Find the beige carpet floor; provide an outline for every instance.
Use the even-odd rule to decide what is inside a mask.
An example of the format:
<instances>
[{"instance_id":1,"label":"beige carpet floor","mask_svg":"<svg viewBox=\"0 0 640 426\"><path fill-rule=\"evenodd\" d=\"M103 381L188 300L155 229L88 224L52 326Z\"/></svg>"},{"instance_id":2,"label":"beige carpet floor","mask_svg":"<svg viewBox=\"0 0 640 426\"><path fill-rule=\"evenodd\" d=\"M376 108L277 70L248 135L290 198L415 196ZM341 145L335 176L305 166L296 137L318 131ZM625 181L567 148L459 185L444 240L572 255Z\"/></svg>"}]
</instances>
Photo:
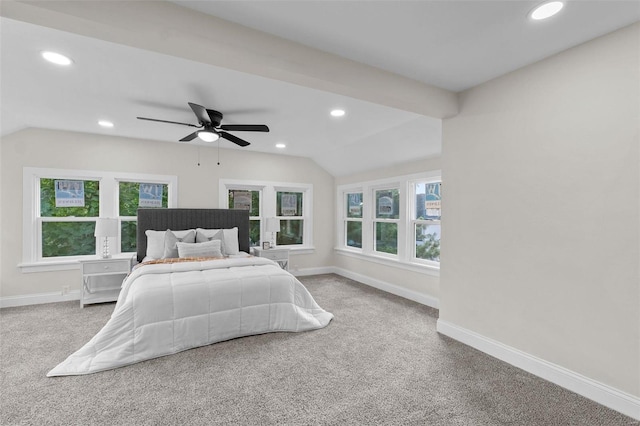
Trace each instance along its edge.
<instances>
[{"instance_id":1,"label":"beige carpet floor","mask_svg":"<svg viewBox=\"0 0 640 426\"><path fill-rule=\"evenodd\" d=\"M115 304L92 305L80 310L78 302L71 302L0 309L0 425L445 425L639 425L631 419L436 333L438 311L335 275L320 275L300 278L321 306L336 316L325 329L300 333L274 333L232 340L104 372L82 376L47 378L44 374L85 343L107 322Z\"/></svg>"}]
</instances>

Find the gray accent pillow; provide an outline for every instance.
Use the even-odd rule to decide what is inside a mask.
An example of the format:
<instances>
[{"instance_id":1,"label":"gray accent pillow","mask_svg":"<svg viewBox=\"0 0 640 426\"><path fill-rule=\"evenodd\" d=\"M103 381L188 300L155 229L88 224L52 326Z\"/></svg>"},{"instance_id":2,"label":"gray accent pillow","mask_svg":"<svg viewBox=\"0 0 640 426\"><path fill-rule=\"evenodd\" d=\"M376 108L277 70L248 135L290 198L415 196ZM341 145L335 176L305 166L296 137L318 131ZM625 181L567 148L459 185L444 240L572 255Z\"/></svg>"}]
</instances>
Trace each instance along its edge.
<instances>
[{"instance_id":1,"label":"gray accent pillow","mask_svg":"<svg viewBox=\"0 0 640 426\"><path fill-rule=\"evenodd\" d=\"M196 243L198 243L216 240L220 240L220 249L223 255L226 255L224 238L224 234L222 229L208 229L196 228Z\"/></svg>"},{"instance_id":2,"label":"gray accent pillow","mask_svg":"<svg viewBox=\"0 0 640 426\"><path fill-rule=\"evenodd\" d=\"M178 242L191 243L195 243L195 231L191 230L189 231L181 237L176 236L171 230L165 231L164 248L164 253L162 258L178 258L179 256L177 245Z\"/></svg>"},{"instance_id":3,"label":"gray accent pillow","mask_svg":"<svg viewBox=\"0 0 640 426\"><path fill-rule=\"evenodd\" d=\"M163 258L165 247L165 242L166 230L159 231L153 230L146 230L145 234L147 238L147 246L146 257L152 259L159 259ZM177 231L171 231L179 238L183 238L190 232L195 230L181 230Z\"/></svg>"},{"instance_id":4,"label":"gray accent pillow","mask_svg":"<svg viewBox=\"0 0 640 426\"><path fill-rule=\"evenodd\" d=\"M180 258L195 257L213 257L222 258L223 256L220 249L221 245L221 240L212 240L199 243L188 243L178 242L176 243L179 255Z\"/></svg>"}]
</instances>

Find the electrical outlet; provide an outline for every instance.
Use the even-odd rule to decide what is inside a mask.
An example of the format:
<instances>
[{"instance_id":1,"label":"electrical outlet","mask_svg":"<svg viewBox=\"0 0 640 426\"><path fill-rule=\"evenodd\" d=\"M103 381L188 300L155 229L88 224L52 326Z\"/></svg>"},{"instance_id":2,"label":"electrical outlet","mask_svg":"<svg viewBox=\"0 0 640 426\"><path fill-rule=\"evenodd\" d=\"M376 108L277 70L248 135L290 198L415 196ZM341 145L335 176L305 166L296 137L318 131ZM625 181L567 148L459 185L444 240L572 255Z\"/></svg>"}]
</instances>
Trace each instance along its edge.
<instances>
[{"instance_id":1,"label":"electrical outlet","mask_svg":"<svg viewBox=\"0 0 640 426\"><path fill-rule=\"evenodd\" d=\"M64 286L62 290L62 294L65 295L69 293L70 289L70 287L68 286Z\"/></svg>"}]
</instances>

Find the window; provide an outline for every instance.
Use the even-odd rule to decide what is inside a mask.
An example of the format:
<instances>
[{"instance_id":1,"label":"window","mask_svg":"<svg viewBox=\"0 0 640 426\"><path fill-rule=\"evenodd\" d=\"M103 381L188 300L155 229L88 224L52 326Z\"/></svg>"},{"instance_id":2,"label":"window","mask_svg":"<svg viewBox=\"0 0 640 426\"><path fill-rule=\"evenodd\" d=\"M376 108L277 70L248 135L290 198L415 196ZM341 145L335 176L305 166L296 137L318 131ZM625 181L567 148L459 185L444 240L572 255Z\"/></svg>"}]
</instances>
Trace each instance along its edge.
<instances>
[{"instance_id":1,"label":"window","mask_svg":"<svg viewBox=\"0 0 640 426\"><path fill-rule=\"evenodd\" d=\"M277 234L276 241L276 245L303 245L304 229L303 200L304 192L292 192L276 191L276 216L280 221L280 230Z\"/></svg>"},{"instance_id":2,"label":"window","mask_svg":"<svg viewBox=\"0 0 640 426\"><path fill-rule=\"evenodd\" d=\"M144 207L148 208L159 207L168 208L168 184L145 182L140 182L120 181L118 184L118 214L120 221L120 251L124 253L136 251L137 239L137 211L138 207Z\"/></svg>"},{"instance_id":3,"label":"window","mask_svg":"<svg viewBox=\"0 0 640 426\"><path fill-rule=\"evenodd\" d=\"M358 248L362 248L362 238L363 196L362 192L347 192L345 195L345 208L343 209L345 225L345 244L349 247Z\"/></svg>"},{"instance_id":4,"label":"window","mask_svg":"<svg viewBox=\"0 0 640 426\"><path fill-rule=\"evenodd\" d=\"M250 210L250 244L257 247L263 241L275 241L276 246L286 246L292 249L305 249L312 248L312 185L305 184L280 183L256 181L220 180L221 208L238 208ZM266 228L266 218L276 218L280 220L280 229L274 237Z\"/></svg>"},{"instance_id":5,"label":"window","mask_svg":"<svg viewBox=\"0 0 640 426\"><path fill-rule=\"evenodd\" d=\"M440 261L441 181L439 171L399 177L377 181L338 186L338 253L365 258L375 258L377 262L389 262L393 265L423 271L438 270Z\"/></svg>"},{"instance_id":6,"label":"window","mask_svg":"<svg viewBox=\"0 0 640 426\"><path fill-rule=\"evenodd\" d=\"M259 246L261 239L260 233L261 229L260 204L261 190L232 189L228 191L228 208L233 209L242 209L249 210L250 220L250 247Z\"/></svg>"},{"instance_id":7,"label":"window","mask_svg":"<svg viewBox=\"0 0 640 426\"><path fill-rule=\"evenodd\" d=\"M374 250L381 253L398 254L398 230L400 201L399 192L397 188L377 190L374 191L375 207L375 214L373 222L374 226L374 239L375 243Z\"/></svg>"},{"instance_id":8,"label":"window","mask_svg":"<svg viewBox=\"0 0 640 426\"><path fill-rule=\"evenodd\" d=\"M173 176L149 175L92 171L30 168L23 168L23 262L20 266L24 272L31 272L62 269L78 269L77 260L96 255L100 248L94 236L95 224L98 217L117 217L121 225L119 236L110 240L110 248L113 255L136 252L136 211L138 207L175 207L177 178Z\"/></svg>"},{"instance_id":9,"label":"window","mask_svg":"<svg viewBox=\"0 0 640 426\"><path fill-rule=\"evenodd\" d=\"M436 262L440 262L440 237L441 201L440 191L441 189L441 182L423 182L415 183L414 192L413 190L415 205L413 210L412 227L415 233L414 242L414 258Z\"/></svg>"},{"instance_id":10,"label":"window","mask_svg":"<svg viewBox=\"0 0 640 426\"><path fill-rule=\"evenodd\" d=\"M91 255L96 253L96 242L93 236L96 218L99 217L99 180L76 180L41 178L39 182L40 189L39 236L42 258L52 258L64 256L72 256Z\"/></svg>"}]
</instances>

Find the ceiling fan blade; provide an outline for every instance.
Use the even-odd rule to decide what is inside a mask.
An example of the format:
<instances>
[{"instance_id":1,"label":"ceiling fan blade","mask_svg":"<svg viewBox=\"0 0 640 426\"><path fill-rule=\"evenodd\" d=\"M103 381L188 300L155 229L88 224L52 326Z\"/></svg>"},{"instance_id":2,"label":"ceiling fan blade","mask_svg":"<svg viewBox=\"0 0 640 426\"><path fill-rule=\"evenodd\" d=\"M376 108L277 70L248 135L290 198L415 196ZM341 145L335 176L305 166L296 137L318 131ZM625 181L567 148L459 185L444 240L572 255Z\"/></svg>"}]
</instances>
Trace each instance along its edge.
<instances>
[{"instance_id":1,"label":"ceiling fan blade","mask_svg":"<svg viewBox=\"0 0 640 426\"><path fill-rule=\"evenodd\" d=\"M240 146L244 147L250 145L250 143L244 140L226 132L222 131L219 132L220 137L224 138Z\"/></svg>"},{"instance_id":2,"label":"ceiling fan blade","mask_svg":"<svg viewBox=\"0 0 640 426\"><path fill-rule=\"evenodd\" d=\"M203 106L199 105L189 102L189 105L198 119L201 125L210 124L211 120L206 110Z\"/></svg>"},{"instance_id":3,"label":"ceiling fan blade","mask_svg":"<svg viewBox=\"0 0 640 426\"><path fill-rule=\"evenodd\" d=\"M198 132L195 132L179 140L181 142L186 142L190 141L194 139L198 136Z\"/></svg>"},{"instance_id":4,"label":"ceiling fan blade","mask_svg":"<svg viewBox=\"0 0 640 426\"><path fill-rule=\"evenodd\" d=\"M264 125L247 125L239 124L235 125L231 124L229 125L221 125L220 128L224 130L235 131L246 131L265 132L269 132L268 126Z\"/></svg>"},{"instance_id":5,"label":"ceiling fan blade","mask_svg":"<svg viewBox=\"0 0 640 426\"><path fill-rule=\"evenodd\" d=\"M137 119L150 121L166 123L183 125L193 127L197 127L195 128L202 127L193 124L164 120L149 118L141 117L137 117Z\"/></svg>"}]
</instances>

